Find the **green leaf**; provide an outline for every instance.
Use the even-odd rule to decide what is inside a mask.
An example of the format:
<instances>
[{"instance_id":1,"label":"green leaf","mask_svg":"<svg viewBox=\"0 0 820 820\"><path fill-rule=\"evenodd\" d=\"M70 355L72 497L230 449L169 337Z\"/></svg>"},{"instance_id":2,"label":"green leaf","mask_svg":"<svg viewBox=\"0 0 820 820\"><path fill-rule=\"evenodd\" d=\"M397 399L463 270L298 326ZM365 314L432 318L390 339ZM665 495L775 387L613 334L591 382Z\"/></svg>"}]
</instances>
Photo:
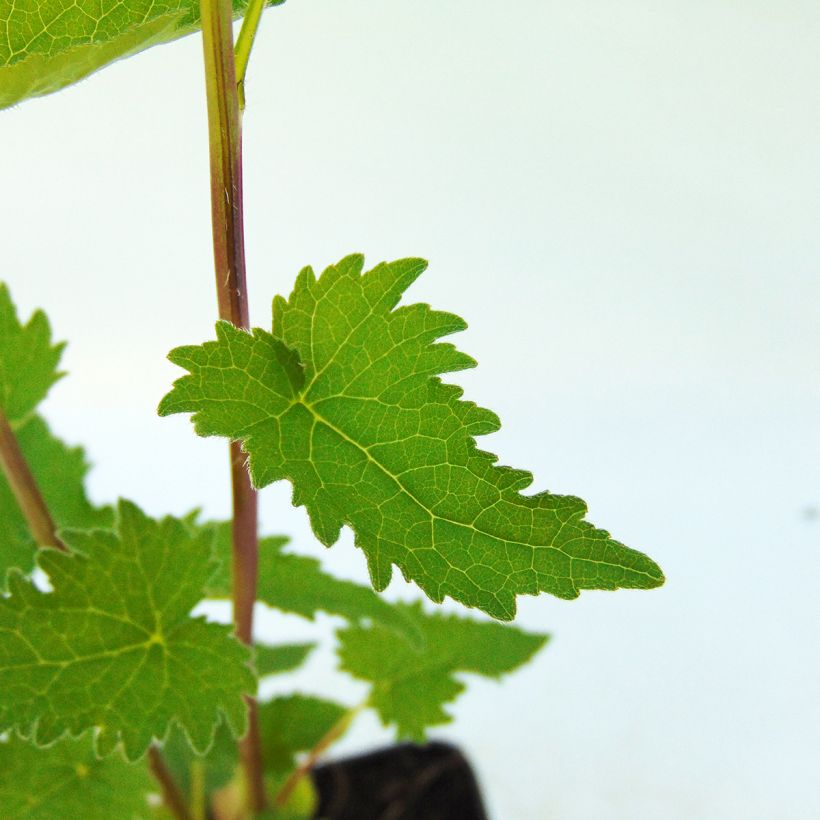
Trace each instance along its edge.
<instances>
[{"instance_id":1,"label":"green leaf","mask_svg":"<svg viewBox=\"0 0 820 820\"><path fill-rule=\"evenodd\" d=\"M496 415L462 399L460 388L443 384L436 376L474 366L473 360L438 339L466 327L461 318L418 304L395 308L403 293L425 268L424 261L411 259L380 265L362 276L363 257L351 256L325 271L318 281L310 267L302 270L288 302L278 296L273 303L273 335L257 328L251 335L224 322L217 324L217 341L173 350L169 359L189 371L159 405L161 415L192 411L196 432L242 440L254 484L260 488L285 477L294 484L294 504L306 506L315 532L324 545L335 543L344 524L352 526L357 545L365 551L374 588L382 591L390 581L393 563L438 603L447 595L505 621L514 617L517 595L545 592L571 600L583 589L650 588L663 583L663 573L649 557L628 548L583 520L587 506L578 498L541 493L529 497L520 493L533 481L530 473L496 465L496 457L477 448L474 437L499 429Z\"/></svg>"},{"instance_id":2,"label":"green leaf","mask_svg":"<svg viewBox=\"0 0 820 820\"><path fill-rule=\"evenodd\" d=\"M266 771L274 775L286 774L296 766L296 754L311 749L337 724L349 713L348 707L313 696L297 694L291 696L279 697L259 706L259 718L263 757Z\"/></svg>"},{"instance_id":3,"label":"green leaf","mask_svg":"<svg viewBox=\"0 0 820 820\"><path fill-rule=\"evenodd\" d=\"M108 528L113 525L114 513L111 507L94 507L85 495L84 482L89 467L82 447L70 448L52 434L44 420L37 415L33 415L16 430L17 440L58 529L65 526L79 529ZM0 591L5 590L6 571L14 566L26 574L33 569L37 545L30 533L28 526L5 478L0 471L0 519L3 523L0 538Z\"/></svg>"},{"instance_id":4,"label":"green leaf","mask_svg":"<svg viewBox=\"0 0 820 820\"><path fill-rule=\"evenodd\" d=\"M378 713L385 725L395 724L399 736L422 742L427 727L450 722L451 718L441 707L454 699L466 688L453 674L467 672L493 678L498 678L524 664L546 643L548 636L528 633L512 626L491 622L482 622L441 614L426 614L420 604L397 604L417 623L425 638L425 648L421 650L376 625L370 627L354 626L338 631L341 669L372 685L369 703Z\"/></svg>"},{"instance_id":5,"label":"green leaf","mask_svg":"<svg viewBox=\"0 0 820 820\"><path fill-rule=\"evenodd\" d=\"M0 109L29 98L51 93L79 80L113 61L135 54L151 46L168 42L196 31L200 28L199 0L125 0L121 3L104 5L76 0L0 0ZM233 0L234 17L242 17L248 4L247 0ZM267 5L278 5L285 0L267 0Z\"/></svg>"},{"instance_id":6,"label":"green leaf","mask_svg":"<svg viewBox=\"0 0 820 820\"><path fill-rule=\"evenodd\" d=\"M87 734L77 739L64 739L46 749L40 749L12 734L0 743L0 813L5 820L62 820L66 818L82 818L86 820L129 820L152 817L146 795L157 790L145 766L128 764L116 755L99 760L94 752L91 736Z\"/></svg>"},{"instance_id":7,"label":"green leaf","mask_svg":"<svg viewBox=\"0 0 820 820\"><path fill-rule=\"evenodd\" d=\"M418 639L415 625L400 612L368 588L349 581L340 580L322 571L320 562L315 559L283 552L290 539L282 536L271 536L260 539L259 548L257 599L274 608L312 620L318 611L341 616L353 622L368 618L377 621L414 639ZM230 571L231 561L231 522L209 522L199 526L215 533L216 553L222 559L219 569L212 578L207 589L207 596L216 599L229 598L231 593Z\"/></svg>"},{"instance_id":8,"label":"green leaf","mask_svg":"<svg viewBox=\"0 0 820 820\"><path fill-rule=\"evenodd\" d=\"M32 413L52 386L63 374L57 370L64 343L54 344L48 319L42 311L36 311L24 326L20 321L6 285L0 283L0 407L13 427L19 445L57 526L82 528L109 527L114 517L110 508L94 508L85 495L84 480L89 468L82 449L69 447L53 436L44 420ZM5 477L0 470L0 519L3 523L0 539L0 592L5 591L6 573L12 566L29 573L33 568L36 545Z\"/></svg>"},{"instance_id":9,"label":"green leaf","mask_svg":"<svg viewBox=\"0 0 820 820\"><path fill-rule=\"evenodd\" d=\"M303 643L299 644L283 644L272 646L257 644L255 648L255 667L259 678L271 675L292 671L300 667L315 647L316 643Z\"/></svg>"},{"instance_id":10,"label":"green leaf","mask_svg":"<svg viewBox=\"0 0 820 820\"><path fill-rule=\"evenodd\" d=\"M175 726L171 731L162 748L162 754L174 780L184 794L193 798L196 791L201 790L201 796L208 795L227 784L235 774L238 764L238 752L236 740L227 724L223 720L216 728L212 745L205 754L201 755L194 750L184 732Z\"/></svg>"},{"instance_id":11,"label":"green leaf","mask_svg":"<svg viewBox=\"0 0 820 820\"><path fill-rule=\"evenodd\" d=\"M0 283L0 407L11 424L18 422L25 418L47 394L51 386L63 375L57 368L65 343L52 344L50 324L44 312L36 310L25 325L20 322L8 289L4 283ZM2 35L2 23L0 23L0 43L4 39ZM0 90L3 86L2 75L0 71ZM1 4L10 0L0 0Z\"/></svg>"},{"instance_id":12,"label":"green leaf","mask_svg":"<svg viewBox=\"0 0 820 820\"><path fill-rule=\"evenodd\" d=\"M192 535L185 523L169 518L154 522L128 501L119 502L117 531L64 531L63 537L73 554L47 549L39 553L39 565L48 575L54 592L42 592L15 570L9 574L10 596L0 599L0 731L14 730L45 745L69 732L74 735L96 726L98 753L105 755L120 743L128 760L140 758L154 738L163 739L175 721L186 731L195 750L202 752L210 746L217 721L224 716L237 736L246 730L246 709L242 695L256 691L249 650L232 637L231 628L188 615L200 600L205 583L215 568L210 538Z\"/></svg>"}]
</instances>

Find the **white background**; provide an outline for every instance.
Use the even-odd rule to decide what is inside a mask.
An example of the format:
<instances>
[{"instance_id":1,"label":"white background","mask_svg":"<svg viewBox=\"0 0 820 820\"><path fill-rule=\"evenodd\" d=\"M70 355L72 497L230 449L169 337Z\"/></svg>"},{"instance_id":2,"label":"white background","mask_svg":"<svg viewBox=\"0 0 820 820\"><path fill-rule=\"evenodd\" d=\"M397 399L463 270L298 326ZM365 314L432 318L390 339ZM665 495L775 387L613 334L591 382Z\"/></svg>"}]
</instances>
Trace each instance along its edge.
<instances>
[{"instance_id":1,"label":"white background","mask_svg":"<svg viewBox=\"0 0 820 820\"><path fill-rule=\"evenodd\" d=\"M460 313L471 323L458 344L481 362L478 370L458 376L470 398L499 412L505 428L482 442L506 463L534 470L535 488L584 496L593 522L660 561L669 581L654 592L584 593L578 602L523 598L519 624L555 635L546 652L503 685L470 680L470 692L452 709L456 722L434 734L462 743L478 767L495 820L798 820L819 817L820 713L818 706L818 525L810 513L820 502L820 232L820 9L815 2L592 0L502 3L292 0L266 14L252 61L246 129L247 244L253 321L265 326L273 293L286 293L302 264L325 265L352 251L364 251L370 262L420 254L432 263L409 297ZM183 417L160 420L154 407L177 373L163 358L172 346L210 338L215 310L211 265L206 139L200 39L193 37L114 66L68 91L0 113L0 272L23 310L46 307L58 337L71 340L64 362L72 375L52 391L45 412L60 435L89 447L94 498L131 497L156 514L203 506L210 515L228 514L226 455L222 441L196 439ZM293 533L299 551L322 554L284 484L262 494L264 529ZM336 676L331 654L317 656L298 678L302 688L354 701L360 689ZM365 580L364 563L347 533L326 559L338 574ZM264 616L259 627L270 641L310 634L303 622ZM389 738L374 719L361 719L344 750L360 750ZM390 594L414 597L413 590L395 584Z\"/></svg>"}]
</instances>

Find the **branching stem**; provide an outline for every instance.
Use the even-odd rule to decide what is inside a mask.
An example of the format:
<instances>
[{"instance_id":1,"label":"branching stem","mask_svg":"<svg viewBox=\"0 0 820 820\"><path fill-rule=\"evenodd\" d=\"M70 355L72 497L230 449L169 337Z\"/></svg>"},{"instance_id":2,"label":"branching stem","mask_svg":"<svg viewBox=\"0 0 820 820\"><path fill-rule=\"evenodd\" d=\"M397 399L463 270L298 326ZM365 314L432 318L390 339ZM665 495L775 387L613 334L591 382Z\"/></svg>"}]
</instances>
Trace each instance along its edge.
<instances>
[{"instance_id":1,"label":"branching stem","mask_svg":"<svg viewBox=\"0 0 820 820\"><path fill-rule=\"evenodd\" d=\"M216 282L220 317L241 328L249 329L244 246L241 131L232 28L232 5L230 0L201 0L210 153L212 222ZM237 441L230 444L230 457L233 499L233 551L232 572L234 623L238 638L248 644L252 643L253 608L255 603L258 559L257 498L250 482L245 457ZM239 745L247 783L250 808L256 812L263 810L266 802L257 716L255 702L249 699L249 731Z\"/></svg>"},{"instance_id":2,"label":"branching stem","mask_svg":"<svg viewBox=\"0 0 820 820\"><path fill-rule=\"evenodd\" d=\"M235 48L237 88L240 111L245 109L245 90L244 85L248 62L258 29L265 4L265 0L250 0L245 13L239 35L238 35Z\"/></svg>"}]
</instances>

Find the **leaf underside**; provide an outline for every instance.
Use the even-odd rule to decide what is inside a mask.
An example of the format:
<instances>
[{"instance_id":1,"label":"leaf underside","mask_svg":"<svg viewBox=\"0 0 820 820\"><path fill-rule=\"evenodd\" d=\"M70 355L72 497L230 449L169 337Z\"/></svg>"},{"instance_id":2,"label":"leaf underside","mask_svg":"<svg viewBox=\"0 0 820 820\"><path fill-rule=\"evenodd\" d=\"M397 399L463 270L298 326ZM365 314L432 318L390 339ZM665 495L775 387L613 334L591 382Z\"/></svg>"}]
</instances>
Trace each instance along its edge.
<instances>
[{"instance_id":1,"label":"leaf underside","mask_svg":"<svg viewBox=\"0 0 820 820\"><path fill-rule=\"evenodd\" d=\"M349 627L338 631L341 669L371 684L369 703L379 714L385 725L395 725L399 736L422 742L428 727L449 722L452 718L441 708L464 691L465 685L454 677L454 673L471 673L497 679L527 662L548 641L546 635L528 633L511 626L494 622L482 622L439 613L427 614L418 604L396 604L417 624L425 639L424 649L420 650L377 625Z\"/></svg>"},{"instance_id":2,"label":"leaf underside","mask_svg":"<svg viewBox=\"0 0 820 820\"><path fill-rule=\"evenodd\" d=\"M42 745L95 727L97 748L102 756L120 745L129 761L140 757L154 739L163 739L173 724L178 724L186 731L195 750L204 752L211 742L216 724L224 716L236 736L245 732L246 708L242 696L256 691L249 650L232 637L231 628L188 615L201 598L206 581L215 568L210 539L192 536L186 524L171 518L153 522L130 502L119 502L117 531L64 531L64 539L72 554L41 549L38 564L47 574L54 591L42 593L18 572L9 573L9 597L0 598L0 732L14 730Z\"/></svg>"},{"instance_id":3,"label":"leaf underside","mask_svg":"<svg viewBox=\"0 0 820 820\"><path fill-rule=\"evenodd\" d=\"M292 481L294 504L306 506L315 534L326 546L335 543L344 524L352 528L357 546L365 552L373 585L379 591L389 584L394 563L436 603L448 596L505 621L515 617L517 595L545 592L571 600L583 589L652 588L664 583L662 571L650 558L623 545L584 520L586 505L579 498L542 493L528 497L520 493L532 483L531 473L497 465L494 455L479 450L473 437L497 431L500 423L494 413L461 399L462 389L442 383L438 375L474 366L474 360L438 339L465 328L463 319L420 303L396 308L401 296L427 265L422 260L408 259L378 266L362 275L363 257L351 255L316 278L310 267L301 271L289 300L277 296L273 304L273 334L257 328L250 334L220 321L216 341L175 349L168 358L187 371L161 403L159 414L191 412L197 433L243 441L254 485L260 488L282 478Z\"/></svg>"},{"instance_id":4,"label":"leaf underside","mask_svg":"<svg viewBox=\"0 0 820 820\"><path fill-rule=\"evenodd\" d=\"M174 40L198 30L200 26L199 0L124 0L118 3L101 4L90 0L0 0L0 110L26 99L50 93L76 82L113 61L135 54L152 46ZM242 17L248 4L248 0L233 0L234 17ZM278 5L285 0L267 0L267 5Z\"/></svg>"}]
</instances>

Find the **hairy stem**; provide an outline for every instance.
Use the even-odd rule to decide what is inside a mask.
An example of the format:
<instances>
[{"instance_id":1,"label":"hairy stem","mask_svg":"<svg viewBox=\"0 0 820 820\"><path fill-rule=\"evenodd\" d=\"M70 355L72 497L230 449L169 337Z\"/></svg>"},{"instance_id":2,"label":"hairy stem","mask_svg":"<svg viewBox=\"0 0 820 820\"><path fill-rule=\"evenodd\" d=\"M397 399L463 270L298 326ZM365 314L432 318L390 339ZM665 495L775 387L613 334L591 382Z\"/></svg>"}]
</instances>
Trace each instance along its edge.
<instances>
[{"instance_id":1,"label":"hairy stem","mask_svg":"<svg viewBox=\"0 0 820 820\"><path fill-rule=\"evenodd\" d=\"M309 752L304 760L291 774L281 788L275 798L275 806L284 808L301 779L307 775L316 764L320 757L345 733L356 716L367 707L367 700L361 704L348 710L328 731Z\"/></svg>"},{"instance_id":2,"label":"hairy stem","mask_svg":"<svg viewBox=\"0 0 820 820\"><path fill-rule=\"evenodd\" d=\"M149 768L160 786L164 805L177 820L194 820L189 810L185 799L173 778L158 748L153 745L149 748L148 757Z\"/></svg>"},{"instance_id":3,"label":"hairy stem","mask_svg":"<svg viewBox=\"0 0 820 820\"><path fill-rule=\"evenodd\" d=\"M16 437L2 409L0 409L0 464L31 533L38 545L51 547L66 551L66 548L57 536L54 522L17 441Z\"/></svg>"},{"instance_id":4,"label":"hairy stem","mask_svg":"<svg viewBox=\"0 0 820 820\"><path fill-rule=\"evenodd\" d=\"M238 100L240 111L245 109L245 76L250 55L264 8L265 0L250 0L245 13L239 35L238 35L235 48L236 69Z\"/></svg>"},{"instance_id":5,"label":"hairy stem","mask_svg":"<svg viewBox=\"0 0 820 820\"><path fill-rule=\"evenodd\" d=\"M247 330L249 324L244 248L241 131L232 30L232 6L230 0L202 0L201 4L210 151L212 226L219 317ZM244 456L237 441L230 444L230 456L233 502L233 552L232 571L234 620L237 637L249 645L252 641L253 609L256 596L258 549L257 516L257 496L251 485ZM263 810L266 802L257 715L254 701L249 699L249 731L239 746L247 783L250 808L257 812Z\"/></svg>"}]
</instances>

